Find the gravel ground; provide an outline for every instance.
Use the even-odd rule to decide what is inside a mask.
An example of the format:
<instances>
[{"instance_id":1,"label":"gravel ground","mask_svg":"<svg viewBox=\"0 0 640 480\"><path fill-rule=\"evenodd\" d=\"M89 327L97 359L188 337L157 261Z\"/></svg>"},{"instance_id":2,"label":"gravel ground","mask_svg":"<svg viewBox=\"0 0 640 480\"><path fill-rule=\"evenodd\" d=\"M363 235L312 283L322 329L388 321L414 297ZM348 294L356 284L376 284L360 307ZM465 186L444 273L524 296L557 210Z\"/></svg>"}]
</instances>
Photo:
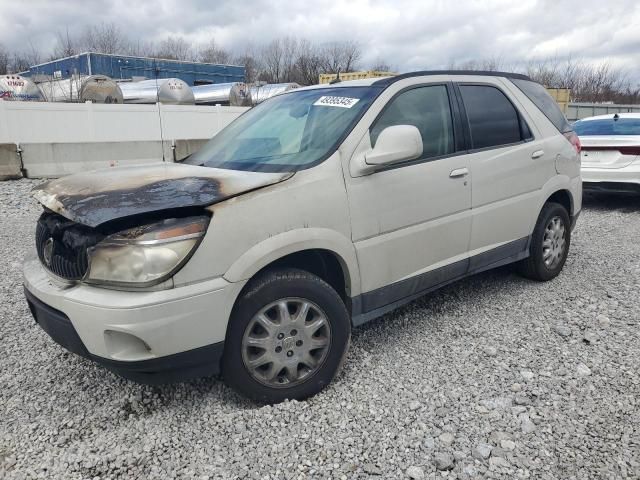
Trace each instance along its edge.
<instances>
[{"instance_id":1,"label":"gravel ground","mask_svg":"<svg viewBox=\"0 0 640 480\"><path fill-rule=\"evenodd\" d=\"M0 478L143 478L147 479L182 478L524 478L551 479L640 478L640 199L601 197L587 198L564 273L552 283L538 284L517 277L509 267L479 275L421 299L355 331L344 373L323 393L307 401L260 407L239 397L221 383L210 379L163 387L141 386L124 380L58 347L33 322L22 296L21 259L31 244L35 220L40 210L26 195L34 181L0 182L0 254L4 259L0 280Z\"/></svg>"}]
</instances>

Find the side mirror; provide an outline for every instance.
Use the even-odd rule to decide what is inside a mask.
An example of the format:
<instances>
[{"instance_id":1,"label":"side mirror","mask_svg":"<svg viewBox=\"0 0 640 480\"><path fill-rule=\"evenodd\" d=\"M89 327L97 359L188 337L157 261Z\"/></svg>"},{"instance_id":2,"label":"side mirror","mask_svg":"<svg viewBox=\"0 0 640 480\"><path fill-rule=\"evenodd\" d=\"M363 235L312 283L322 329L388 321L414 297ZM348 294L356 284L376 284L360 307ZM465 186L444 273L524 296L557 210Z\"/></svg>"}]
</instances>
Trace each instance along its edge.
<instances>
[{"instance_id":1,"label":"side mirror","mask_svg":"<svg viewBox=\"0 0 640 480\"><path fill-rule=\"evenodd\" d=\"M398 125L385 128L379 135L374 148L365 153L365 164L372 166L381 166L390 165L419 158L423 152L423 144L421 135L418 129L412 125Z\"/></svg>"}]
</instances>

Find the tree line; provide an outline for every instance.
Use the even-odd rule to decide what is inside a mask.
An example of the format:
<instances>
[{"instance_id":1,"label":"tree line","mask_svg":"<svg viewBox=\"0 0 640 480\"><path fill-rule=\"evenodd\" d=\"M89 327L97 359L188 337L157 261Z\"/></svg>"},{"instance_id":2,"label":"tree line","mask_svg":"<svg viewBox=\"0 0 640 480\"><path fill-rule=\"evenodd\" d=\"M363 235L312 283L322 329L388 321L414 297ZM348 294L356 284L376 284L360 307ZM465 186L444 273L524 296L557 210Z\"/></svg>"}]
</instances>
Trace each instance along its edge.
<instances>
[{"instance_id":1,"label":"tree line","mask_svg":"<svg viewBox=\"0 0 640 480\"><path fill-rule=\"evenodd\" d=\"M598 103L611 102L621 104L640 104L640 86L637 79L630 78L629 72L616 67L606 59L596 63L589 62L583 59L574 57L562 58L556 57L519 63L508 62L499 57L494 57L475 61L469 61L461 63L451 62L448 68L460 70L483 70L506 71L525 74L534 80L550 88L566 88L571 90L571 101L578 102L593 102Z\"/></svg>"},{"instance_id":2,"label":"tree line","mask_svg":"<svg viewBox=\"0 0 640 480\"><path fill-rule=\"evenodd\" d=\"M288 36L275 39L263 45L247 44L234 50L227 49L212 38L206 42L195 44L180 36L169 36L158 42L134 40L128 37L116 23L101 23L86 27L76 34L67 30L57 32L55 43L51 51L45 54L28 41L26 48L19 51L10 52L0 44L0 74L23 71L34 65L50 60L71 56L88 51L109 54L116 54L212 63L241 65L245 67L247 82L264 81L270 83L295 82L305 86L317 83L320 74L364 70L391 71L395 69L382 58L370 63L363 63L363 50L358 42L351 40L317 43L305 39ZM595 102L640 103L640 86L629 77L628 72L613 66L607 59L595 64L579 58L561 58L555 57L542 60L513 63L498 57L458 63L452 60L447 68L461 70L498 70L525 73L533 79L551 88L570 88L572 101Z\"/></svg>"},{"instance_id":3,"label":"tree line","mask_svg":"<svg viewBox=\"0 0 640 480\"><path fill-rule=\"evenodd\" d=\"M246 68L246 82L264 81L270 83L296 82L302 85L316 84L320 74L353 71L359 68L390 68L386 65L361 65L362 51L357 41L345 40L322 43L313 43L308 40L291 37L278 38L259 46L248 44L234 51L224 48L213 39L199 44L190 43L184 37L171 35L158 42L140 41L131 40L116 23L103 23L87 27L77 35L67 30L57 32L54 46L48 54L44 54L30 43L21 51L10 52L0 44L0 74L25 71L31 66L47 61L76 55L85 52L127 55L187 61L240 65Z\"/></svg>"}]
</instances>

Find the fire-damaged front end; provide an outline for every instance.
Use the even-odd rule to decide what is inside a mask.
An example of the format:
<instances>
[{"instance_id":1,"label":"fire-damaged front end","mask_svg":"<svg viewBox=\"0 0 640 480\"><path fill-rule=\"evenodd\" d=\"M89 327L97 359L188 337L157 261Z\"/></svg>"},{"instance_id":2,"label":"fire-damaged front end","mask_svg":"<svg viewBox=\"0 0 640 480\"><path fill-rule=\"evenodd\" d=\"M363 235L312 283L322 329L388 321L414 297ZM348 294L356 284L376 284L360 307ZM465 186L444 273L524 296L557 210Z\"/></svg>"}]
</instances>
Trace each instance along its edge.
<instances>
[{"instance_id":1,"label":"fire-damaged front end","mask_svg":"<svg viewBox=\"0 0 640 480\"><path fill-rule=\"evenodd\" d=\"M158 214L143 218L114 221L105 226L89 227L70 220L54 212L45 211L38 220L36 228L36 248L40 262L56 279L68 282L78 282L116 288L141 288L154 286L169 280L178 269L187 261L206 233L210 218L206 211L198 215L187 210L171 213L171 218L162 218ZM142 221L144 225L134 225Z\"/></svg>"},{"instance_id":2,"label":"fire-damaged front end","mask_svg":"<svg viewBox=\"0 0 640 480\"><path fill-rule=\"evenodd\" d=\"M45 208L36 225L35 245L38 257L26 261L24 269L25 293L31 310L38 324L56 341L69 350L95 360L124 376L147 383L173 381L190 377L217 373L224 339L224 328L216 328L215 314L230 311L229 299L238 286L227 282L221 277L188 283L175 289L172 278L189 260L207 233L212 213L208 207L238 195L283 181L292 174L244 172L174 164L165 164L157 166L128 167L75 175L48 182L34 189L33 195Z\"/></svg>"}]
</instances>

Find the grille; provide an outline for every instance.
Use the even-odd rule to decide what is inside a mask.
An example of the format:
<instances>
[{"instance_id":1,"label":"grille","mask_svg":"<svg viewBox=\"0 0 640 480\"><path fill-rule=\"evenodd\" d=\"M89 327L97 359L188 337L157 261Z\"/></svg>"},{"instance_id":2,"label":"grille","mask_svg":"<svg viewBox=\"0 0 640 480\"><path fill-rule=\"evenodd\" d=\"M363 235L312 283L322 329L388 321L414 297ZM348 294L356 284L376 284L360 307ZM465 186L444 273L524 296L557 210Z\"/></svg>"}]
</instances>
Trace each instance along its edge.
<instances>
[{"instance_id":1,"label":"grille","mask_svg":"<svg viewBox=\"0 0 640 480\"><path fill-rule=\"evenodd\" d=\"M36 247L39 258L44 267L57 276L69 280L79 280L84 276L88 268L87 248L96 243L95 234L87 233L87 229L58 215L45 213L38 220L36 231Z\"/></svg>"}]
</instances>

